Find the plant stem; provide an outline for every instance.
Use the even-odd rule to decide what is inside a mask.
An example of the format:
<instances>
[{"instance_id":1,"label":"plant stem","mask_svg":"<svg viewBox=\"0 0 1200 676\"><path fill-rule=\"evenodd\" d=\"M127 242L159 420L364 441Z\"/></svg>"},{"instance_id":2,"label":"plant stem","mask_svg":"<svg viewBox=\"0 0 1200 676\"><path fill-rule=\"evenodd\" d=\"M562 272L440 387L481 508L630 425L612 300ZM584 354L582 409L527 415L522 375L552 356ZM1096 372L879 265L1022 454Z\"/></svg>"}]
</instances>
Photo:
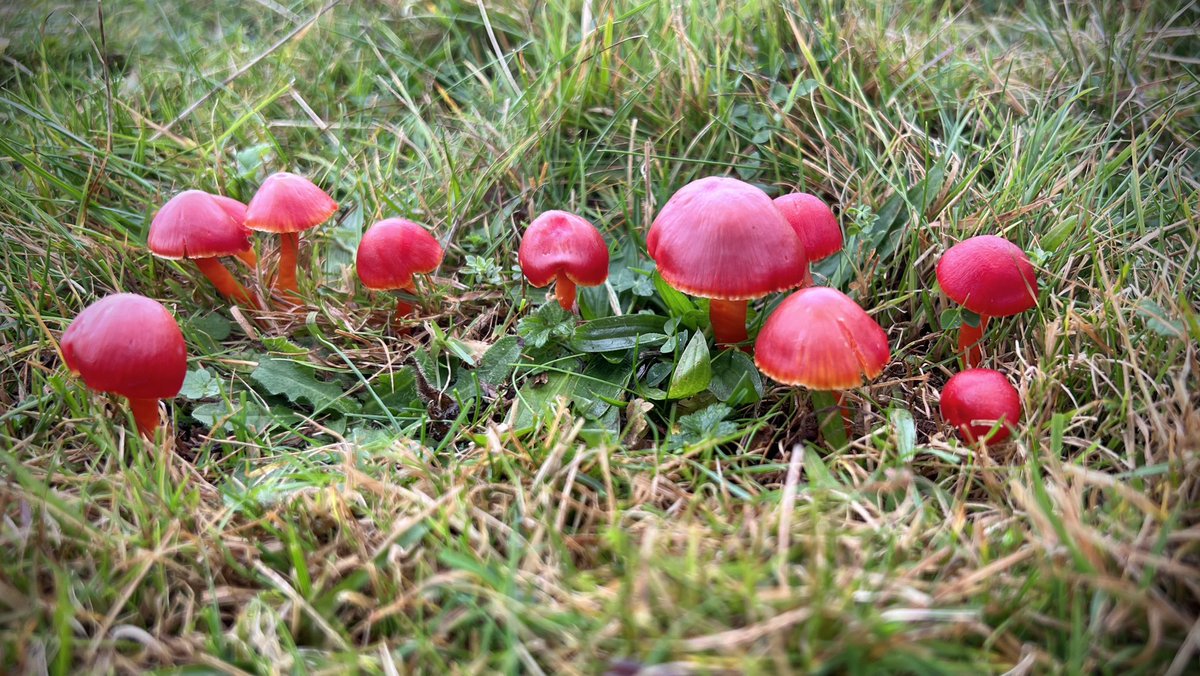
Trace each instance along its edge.
<instances>
[{"instance_id":1,"label":"plant stem","mask_svg":"<svg viewBox=\"0 0 1200 676\"><path fill-rule=\"evenodd\" d=\"M847 445L849 439L848 424L844 416L843 408L840 404L841 392L814 390L811 394L811 401L815 414L817 415L822 438L833 448L840 448Z\"/></svg>"},{"instance_id":2,"label":"plant stem","mask_svg":"<svg viewBox=\"0 0 1200 676\"><path fill-rule=\"evenodd\" d=\"M739 344L749 340L746 328L747 300L729 300L711 299L710 304L710 318L716 343L723 347Z\"/></svg>"},{"instance_id":3,"label":"plant stem","mask_svg":"<svg viewBox=\"0 0 1200 676\"><path fill-rule=\"evenodd\" d=\"M565 273L559 272L556 277L555 286L555 291L557 300L564 310L571 312L575 310L577 290L575 282L570 279Z\"/></svg>"},{"instance_id":4,"label":"plant stem","mask_svg":"<svg viewBox=\"0 0 1200 676\"><path fill-rule=\"evenodd\" d=\"M964 322L960 327L959 340L959 350L965 368L977 368L982 360L981 344L988 320L987 316L980 315L979 326L974 327Z\"/></svg>"},{"instance_id":5,"label":"plant stem","mask_svg":"<svg viewBox=\"0 0 1200 676\"><path fill-rule=\"evenodd\" d=\"M237 254L236 257L252 269L257 267L258 262L258 258L253 248L251 248Z\"/></svg>"},{"instance_id":6,"label":"plant stem","mask_svg":"<svg viewBox=\"0 0 1200 676\"><path fill-rule=\"evenodd\" d=\"M291 295L298 296L297 273L297 263L299 238L297 233L280 233L280 257L275 286L278 290L291 292Z\"/></svg>"}]
</instances>

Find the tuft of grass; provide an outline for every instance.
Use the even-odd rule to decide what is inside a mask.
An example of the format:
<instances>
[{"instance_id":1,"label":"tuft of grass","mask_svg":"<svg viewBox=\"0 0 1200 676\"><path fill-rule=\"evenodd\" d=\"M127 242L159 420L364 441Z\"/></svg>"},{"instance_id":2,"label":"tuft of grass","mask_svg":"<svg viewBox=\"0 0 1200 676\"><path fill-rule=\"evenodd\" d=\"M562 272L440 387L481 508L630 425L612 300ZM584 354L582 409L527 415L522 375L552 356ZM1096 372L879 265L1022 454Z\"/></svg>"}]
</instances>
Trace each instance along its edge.
<instances>
[{"instance_id":1,"label":"tuft of grass","mask_svg":"<svg viewBox=\"0 0 1200 676\"><path fill-rule=\"evenodd\" d=\"M652 665L671 672L1028 673L1187 673L1200 653L1200 439L1197 94L1197 6L1163 2L976 3L780 2L411 2L102 3L71 1L0 6L0 558L0 666L9 671L435 672L628 673ZM742 357L709 350L705 306L660 284L643 244L656 208L689 179L729 173L773 193L805 189L834 204L847 235L847 251L815 268L819 282L846 290L887 328L895 358L879 381L850 394L857 438L837 451L819 445L806 393L764 381ZM344 205L335 221L303 237L302 312L231 310L191 267L153 258L144 247L150 215L175 191L196 187L247 200L268 172L285 169L307 173ZM955 313L935 287L934 265L946 246L977 233L1001 233L1030 251L1043 289L1036 311L990 324L986 360L1019 386L1026 416L1012 443L982 454L957 442L937 417L937 391L954 370ZM137 440L121 401L90 393L61 366L56 342L72 317L91 301L118 289L158 297L177 315L189 346L190 374L161 445ZM524 224L548 208L573 209L601 227L614 251L610 284L582 292L578 321L520 282L515 252ZM354 245L371 221L397 214L426 224L448 246L445 266L418 290L423 310L403 334L384 328L394 302L359 289L352 268ZM754 304L754 330L780 297ZM260 293L268 279L230 263ZM269 270L276 242L256 239Z\"/></svg>"}]
</instances>

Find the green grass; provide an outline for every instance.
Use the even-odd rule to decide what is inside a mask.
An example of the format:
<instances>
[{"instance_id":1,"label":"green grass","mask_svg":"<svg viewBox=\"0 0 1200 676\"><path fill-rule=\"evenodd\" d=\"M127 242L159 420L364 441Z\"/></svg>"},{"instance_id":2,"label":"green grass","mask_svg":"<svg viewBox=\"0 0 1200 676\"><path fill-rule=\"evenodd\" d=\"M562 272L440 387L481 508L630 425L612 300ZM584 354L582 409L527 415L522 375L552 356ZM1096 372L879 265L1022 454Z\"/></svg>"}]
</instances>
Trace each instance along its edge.
<instances>
[{"instance_id":1,"label":"green grass","mask_svg":"<svg viewBox=\"0 0 1200 676\"><path fill-rule=\"evenodd\" d=\"M1187 673L1200 656L1200 385L1198 381L1200 9L1168 2L974 3L509 1L343 2L297 32L323 5L311 2L105 2L103 31L93 2L15 3L0 7L0 461L0 670L61 673L194 667L197 671L630 673L637 664L704 673ZM881 378L851 396L858 439L839 451L818 444L806 392L755 381L738 357L709 352L716 383L705 388L696 332L708 329L702 305L655 285L643 238L657 207L689 179L730 173L777 193L799 188L830 200L848 233L847 253L817 267L819 282L846 290L888 329L894 360ZM150 215L171 193L194 186L247 200L267 172L286 169L307 173L343 204L336 220L303 238L305 312L232 313L192 267L152 258L144 246ZM1037 310L990 325L985 364L1003 370L1022 392L1026 417L1013 443L981 455L955 441L937 417L937 390L955 370L953 311L936 289L934 265L946 246L977 233L1002 233L1031 252L1042 287ZM171 438L157 446L137 440L122 402L91 393L61 365L56 341L80 308L117 289L160 298L181 320L192 370L184 395L168 403ZM585 292L579 324L557 315L513 273L519 233L534 214L553 207L577 211L601 227L613 249L611 287ZM382 328L392 299L359 289L350 264L362 228L392 214L426 223L447 245L447 263L420 289L426 312L404 337ZM667 399L674 371L681 390L700 382L697 395ZM779 297L754 305L754 331ZM275 240L257 239L269 264Z\"/></svg>"}]
</instances>

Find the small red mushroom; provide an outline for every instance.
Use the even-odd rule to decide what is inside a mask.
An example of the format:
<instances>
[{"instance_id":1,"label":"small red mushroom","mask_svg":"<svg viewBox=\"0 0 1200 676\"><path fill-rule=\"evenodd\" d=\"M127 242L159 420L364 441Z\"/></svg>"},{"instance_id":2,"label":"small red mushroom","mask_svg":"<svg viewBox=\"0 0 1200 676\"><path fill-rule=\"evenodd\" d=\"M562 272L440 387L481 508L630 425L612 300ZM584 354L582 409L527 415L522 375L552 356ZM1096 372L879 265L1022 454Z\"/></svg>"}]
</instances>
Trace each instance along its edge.
<instances>
[{"instance_id":1,"label":"small red mushroom","mask_svg":"<svg viewBox=\"0 0 1200 676\"><path fill-rule=\"evenodd\" d=\"M748 301L802 285L806 273L808 260L801 241L769 197L762 190L736 179L724 177L709 177L694 181L680 189L668 200L656 217L647 236L648 250L664 280L674 288L685 293L710 299L710 316L717 343L726 346L747 341L746 318Z\"/></svg>"},{"instance_id":2,"label":"small red mushroom","mask_svg":"<svg viewBox=\"0 0 1200 676\"><path fill-rule=\"evenodd\" d=\"M157 256L169 259L192 259L222 295L233 301L254 304L254 299L244 286L238 282L216 258L224 256L233 256L251 250L248 231L240 222L235 220L215 197L200 190L187 190L176 195L160 208L152 220L148 237L148 248Z\"/></svg>"},{"instance_id":3,"label":"small red mushroom","mask_svg":"<svg viewBox=\"0 0 1200 676\"><path fill-rule=\"evenodd\" d=\"M297 276L298 233L317 226L329 219L338 210L338 203L307 178L287 172L278 172L268 177L260 187L247 206L245 225L252 230L276 233L280 235L280 260L275 287L294 296L298 293Z\"/></svg>"},{"instance_id":4,"label":"small red mushroom","mask_svg":"<svg viewBox=\"0 0 1200 676\"><path fill-rule=\"evenodd\" d=\"M245 217L247 209L247 205L235 199L225 196L217 194L212 194L212 196L226 213L240 225L245 226ZM253 242L247 250L234 255L251 268L257 267L257 256L253 248Z\"/></svg>"},{"instance_id":5,"label":"small red mushroom","mask_svg":"<svg viewBox=\"0 0 1200 676\"><path fill-rule=\"evenodd\" d=\"M1003 317L1018 314L1034 307L1037 299L1038 285L1033 266L1024 251L1004 238L992 235L972 237L954 245L943 254L937 266L936 274L940 286L949 298L979 316L979 324L976 328L964 322L960 327L959 350L967 368L977 367L981 360L981 342L989 317Z\"/></svg>"},{"instance_id":6,"label":"small red mushroom","mask_svg":"<svg viewBox=\"0 0 1200 676\"><path fill-rule=\"evenodd\" d=\"M136 294L120 293L108 296L90 305L78 314L62 336L61 349L67 367L82 378L88 387L96 391L113 393L128 398L140 434L151 439L159 423L159 399L177 397L186 375L186 347L176 320L166 308L156 301Z\"/></svg>"},{"instance_id":7,"label":"small red mushroom","mask_svg":"<svg viewBox=\"0 0 1200 676\"><path fill-rule=\"evenodd\" d=\"M985 443L1000 443L1009 437L1015 424L1020 421L1022 409L1019 394L1002 373L994 370L981 368L965 370L955 375L947 382L942 391L940 405L943 418L958 431L969 444L981 440Z\"/></svg>"},{"instance_id":8,"label":"small red mushroom","mask_svg":"<svg viewBox=\"0 0 1200 676\"><path fill-rule=\"evenodd\" d=\"M365 288L373 290L403 290L415 294L414 274L427 274L433 272L441 263L444 251L437 240L420 225L402 218L389 218L376 223L367 230L360 241L356 255L356 271ZM396 318L400 319L412 312L414 306L401 298L397 301Z\"/></svg>"},{"instance_id":9,"label":"small red mushroom","mask_svg":"<svg viewBox=\"0 0 1200 676\"><path fill-rule=\"evenodd\" d=\"M809 287L790 294L768 318L758 336L755 347L755 363L762 373L781 383L806 387L813 390L813 408L841 410L841 391L858 386L880 374L891 357L886 333L859 305L840 291L827 287ZM848 425L837 425L831 416L822 421L822 432L826 440L838 446L844 445ZM835 399L831 392L839 392Z\"/></svg>"},{"instance_id":10,"label":"small red mushroom","mask_svg":"<svg viewBox=\"0 0 1200 676\"><path fill-rule=\"evenodd\" d=\"M805 193L791 193L774 199L774 203L801 240L809 263L805 268L805 277L802 286L812 286L811 264L834 255L842 249L844 243L842 231L832 210L818 197Z\"/></svg>"},{"instance_id":11,"label":"small red mushroom","mask_svg":"<svg viewBox=\"0 0 1200 676\"><path fill-rule=\"evenodd\" d=\"M576 301L576 286L596 286L604 283L608 276L609 253L602 235L591 223L576 215L565 211L551 210L541 214L530 224L523 236L518 250L518 259L524 275L534 287L541 288L555 282L556 299L565 310L574 312Z\"/></svg>"}]
</instances>

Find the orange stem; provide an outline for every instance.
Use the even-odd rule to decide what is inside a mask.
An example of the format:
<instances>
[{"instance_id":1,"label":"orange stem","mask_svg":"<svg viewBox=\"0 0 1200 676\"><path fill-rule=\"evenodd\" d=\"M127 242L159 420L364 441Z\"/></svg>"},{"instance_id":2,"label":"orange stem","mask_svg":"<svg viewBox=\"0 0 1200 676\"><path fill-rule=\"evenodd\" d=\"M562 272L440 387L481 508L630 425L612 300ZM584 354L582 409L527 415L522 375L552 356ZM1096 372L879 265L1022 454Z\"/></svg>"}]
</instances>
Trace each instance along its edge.
<instances>
[{"instance_id":1,"label":"orange stem","mask_svg":"<svg viewBox=\"0 0 1200 676\"><path fill-rule=\"evenodd\" d=\"M981 348L982 339L988 320L988 316L980 316L979 326L974 327L964 322L960 327L959 340L959 349L965 368L977 368L981 362L982 357Z\"/></svg>"},{"instance_id":2,"label":"orange stem","mask_svg":"<svg viewBox=\"0 0 1200 676\"><path fill-rule=\"evenodd\" d=\"M277 276L275 283L275 288L282 291L289 291L294 295L298 295L297 274L297 261L299 241L298 233L280 233L280 257Z\"/></svg>"},{"instance_id":3,"label":"orange stem","mask_svg":"<svg viewBox=\"0 0 1200 676\"><path fill-rule=\"evenodd\" d=\"M251 248L237 254L236 257L252 269L257 267L258 262L258 258L253 248Z\"/></svg>"},{"instance_id":4,"label":"orange stem","mask_svg":"<svg viewBox=\"0 0 1200 676\"><path fill-rule=\"evenodd\" d=\"M813 280L811 273L811 266L807 265L805 267L805 273L802 281L798 288L805 288L810 287L814 285Z\"/></svg>"},{"instance_id":5,"label":"orange stem","mask_svg":"<svg viewBox=\"0 0 1200 676\"><path fill-rule=\"evenodd\" d=\"M747 300L729 300L711 299L710 304L710 318L715 338L718 344L723 347L742 343L748 340L748 336L746 328Z\"/></svg>"},{"instance_id":6,"label":"orange stem","mask_svg":"<svg viewBox=\"0 0 1200 676\"><path fill-rule=\"evenodd\" d=\"M153 398L129 398L128 401L140 434L148 439L153 440L156 429L160 423L159 410L159 399Z\"/></svg>"},{"instance_id":7,"label":"orange stem","mask_svg":"<svg viewBox=\"0 0 1200 676\"><path fill-rule=\"evenodd\" d=\"M577 291L575 282L570 279L565 273L559 272L556 277L556 283L555 291L557 300L564 310L572 313L575 309Z\"/></svg>"},{"instance_id":8,"label":"orange stem","mask_svg":"<svg viewBox=\"0 0 1200 676\"><path fill-rule=\"evenodd\" d=\"M398 298L396 304L396 310L395 319L398 321L411 314L414 310L415 306L407 300L402 298ZM415 285L411 283L403 287L399 290L416 295Z\"/></svg>"},{"instance_id":9,"label":"orange stem","mask_svg":"<svg viewBox=\"0 0 1200 676\"><path fill-rule=\"evenodd\" d=\"M241 302L254 306L253 298L246 288L236 280L228 270L215 258L194 258L196 264L201 271L224 297L235 302Z\"/></svg>"}]
</instances>

